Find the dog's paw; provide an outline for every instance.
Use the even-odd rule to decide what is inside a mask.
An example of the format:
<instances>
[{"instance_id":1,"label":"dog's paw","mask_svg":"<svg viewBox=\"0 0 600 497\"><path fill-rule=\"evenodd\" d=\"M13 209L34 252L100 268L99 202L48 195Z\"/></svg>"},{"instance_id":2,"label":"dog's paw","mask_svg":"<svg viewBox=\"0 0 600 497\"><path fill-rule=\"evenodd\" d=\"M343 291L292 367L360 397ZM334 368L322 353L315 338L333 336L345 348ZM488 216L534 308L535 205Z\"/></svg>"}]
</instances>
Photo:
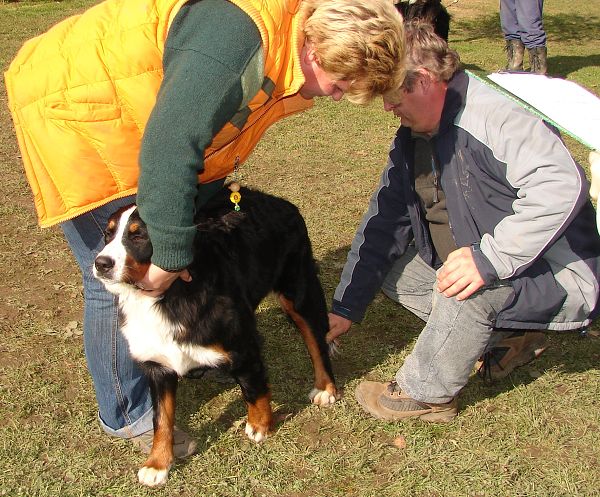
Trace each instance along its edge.
<instances>
[{"instance_id":1,"label":"dog's paw","mask_svg":"<svg viewBox=\"0 0 600 497\"><path fill-rule=\"evenodd\" d=\"M268 430L262 429L263 428L254 427L247 421L245 428L245 432L248 437L255 442L259 443L263 441L267 438L268 434Z\"/></svg>"},{"instance_id":2,"label":"dog's paw","mask_svg":"<svg viewBox=\"0 0 600 497\"><path fill-rule=\"evenodd\" d=\"M324 390L320 390L314 387L309 394L309 398L312 403L317 405L321 407L327 407L333 404L337 399L337 393L333 387L332 390L334 391Z\"/></svg>"},{"instance_id":3,"label":"dog's paw","mask_svg":"<svg viewBox=\"0 0 600 497\"><path fill-rule=\"evenodd\" d=\"M142 466L138 472L138 477L139 483L147 486L152 487L162 485L167 482L168 477L169 469L158 469L147 466Z\"/></svg>"}]
</instances>

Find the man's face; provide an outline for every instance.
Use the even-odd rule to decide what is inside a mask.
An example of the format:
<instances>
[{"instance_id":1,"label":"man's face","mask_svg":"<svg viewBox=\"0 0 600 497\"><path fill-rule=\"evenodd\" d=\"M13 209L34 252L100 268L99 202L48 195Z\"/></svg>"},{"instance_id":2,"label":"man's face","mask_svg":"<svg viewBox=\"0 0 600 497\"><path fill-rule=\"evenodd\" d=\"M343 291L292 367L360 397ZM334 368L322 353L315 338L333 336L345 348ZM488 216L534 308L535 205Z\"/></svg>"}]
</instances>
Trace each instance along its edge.
<instances>
[{"instance_id":1,"label":"man's face","mask_svg":"<svg viewBox=\"0 0 600 497\"><path fill-rule=\"evenodd\" d=\"M395 116L400 117L402 125L409 127L416 132L430 134L437 130L441 116L447 84L431 80L427 74L417 77L411 90L404 88L389 93L383 96L384 110L393 112Z\"/></svg>"},{"instance_id":2,"label":"man's face","mask_svg":"<svg viewBox=\"0 0 600 497\"><path fill-rule=\"evenodd\" d=\"M299 92L301 96L307 99L322 96L329 96L335 101L339 101L350 87L350 83L345 81L336 80L334 76L324 71L318 62L313 48L306 42L301 53L301 67L305 78L305 82Z\"/></svg>"}]
</instances>

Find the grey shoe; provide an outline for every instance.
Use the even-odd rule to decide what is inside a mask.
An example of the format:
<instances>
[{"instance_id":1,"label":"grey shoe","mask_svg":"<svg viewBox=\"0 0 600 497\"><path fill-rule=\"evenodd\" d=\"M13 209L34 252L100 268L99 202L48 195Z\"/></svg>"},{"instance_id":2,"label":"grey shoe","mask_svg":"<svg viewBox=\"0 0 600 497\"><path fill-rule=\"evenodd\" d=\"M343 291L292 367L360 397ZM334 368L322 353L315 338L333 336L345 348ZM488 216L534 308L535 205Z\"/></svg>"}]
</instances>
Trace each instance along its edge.
<instances>
[{"instance_id":1,"label":"grey shoe","mask_svg":"<svg viewBox=\"0 0 600 497\"><path fill-rule=\"evenodd\" d=\"M523 71L523 64L525 45L519 40L506 40L507 63L506 70L509 71Z\"/></svg>"},{"instance_id":2,"label":"grey shoe","mask_svg":"<svg viewBox=\"0 0 600 497\"><path fill-rule=\"evenodd\" d=\"M175 427L173 435L174 437L173 449L175 457L183 459L195 454L197 450L197 442L187 433ZM129 439L133 444L133 445L144 453L149 454L153 445L154 430L150 430L142 434Z\"/></svg>"},{"instance_id":3,"label":"grey shoe","mask_svg":"<svg viewBox=\"0 0 600 497\"><path fill-rule=\"evenodd\" d=\"M385 383L369 381L362 381L355 390L356 399L363 409L376 418L387 420L398 420L410 418L418 418L425 421L434 422L450 422L455 418L458 412L458 403L456 397L449 402L437 404L418 401L411 398L403 392L395 381Z\"/></svg>"}]
</instances>

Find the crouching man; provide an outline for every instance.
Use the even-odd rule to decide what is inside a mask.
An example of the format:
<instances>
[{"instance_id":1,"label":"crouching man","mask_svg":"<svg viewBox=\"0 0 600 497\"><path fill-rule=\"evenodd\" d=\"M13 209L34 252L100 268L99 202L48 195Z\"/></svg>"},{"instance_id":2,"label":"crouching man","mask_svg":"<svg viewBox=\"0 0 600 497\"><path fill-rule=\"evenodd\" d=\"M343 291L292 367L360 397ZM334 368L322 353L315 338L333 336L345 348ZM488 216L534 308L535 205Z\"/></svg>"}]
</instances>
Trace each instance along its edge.
<instances>
[{"instance_id":1,"label":"crouching man","mask_svg":"<svg viewBox=\"0 0 600 497\"><path fill-rule=\"evenodd\" d=\"M600 257L600 238L595 227L595 212L588 198L589 184L581 167L574 161L555 129L461 70L458 55L424 23L407 25L408 74L401 88L384 96L384 107L402 120L389 154L389 160L354 239L334 297L328 339L333 340L348 331L353 322L359 322L379 289L426 322L413 349L391 383L361 382L356 390L357 401L373 416L385 420L418 417L427 421L450 422L458 412L457 398L479 357L489 357L488 371L491 376L501 376L533 358L544 348L544 330L578 330L588 325L598 310Z\"/></svg>"}]
</instances>

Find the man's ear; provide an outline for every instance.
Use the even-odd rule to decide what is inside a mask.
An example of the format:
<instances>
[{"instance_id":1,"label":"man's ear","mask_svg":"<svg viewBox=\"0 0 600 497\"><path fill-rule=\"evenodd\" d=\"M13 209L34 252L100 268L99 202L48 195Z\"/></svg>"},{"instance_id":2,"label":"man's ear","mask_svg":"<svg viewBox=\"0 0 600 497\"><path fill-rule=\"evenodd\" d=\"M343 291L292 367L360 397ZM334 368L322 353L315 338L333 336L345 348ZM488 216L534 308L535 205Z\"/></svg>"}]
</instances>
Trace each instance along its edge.
<instances>
[{"instance_id":1,"label":"man's ear","mask_svg":"<svg viewBox=\"0 0 600 497\"><path fill-rule=\"evenodd\" d=\"M419 73L418 84L421 85L422 90L424 94L428 93L431 87L432 81L430 73L427 70L423 69L419 69Z\"/></svg>"}]
</instances>

